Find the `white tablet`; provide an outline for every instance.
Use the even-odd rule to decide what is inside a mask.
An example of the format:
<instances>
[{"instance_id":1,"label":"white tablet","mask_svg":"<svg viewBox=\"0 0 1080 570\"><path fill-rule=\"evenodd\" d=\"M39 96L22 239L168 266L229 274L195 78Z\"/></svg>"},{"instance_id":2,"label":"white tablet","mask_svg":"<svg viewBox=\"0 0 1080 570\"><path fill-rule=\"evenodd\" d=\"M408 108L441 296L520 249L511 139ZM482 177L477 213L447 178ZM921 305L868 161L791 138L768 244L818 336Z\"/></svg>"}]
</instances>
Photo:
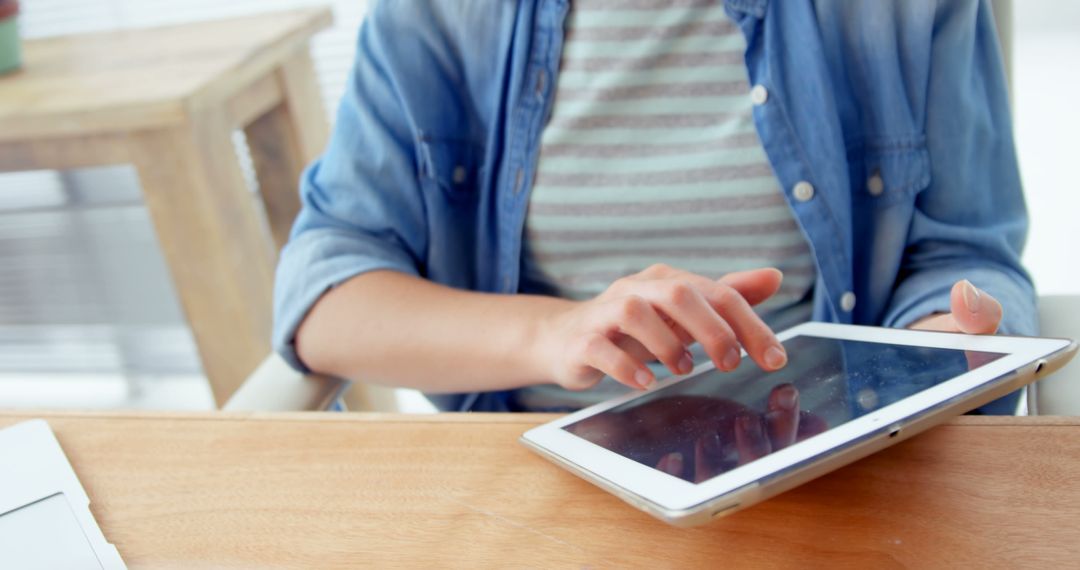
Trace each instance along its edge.
<instances>
[{"instance_id":1,"label":"white tablet","mask_svg":"<svg viewBox=\"0 0 1080 570\"><path fill-rule=\"evenodd\" d=\"M778 335L790 358L786 368L767 374L748 358L733 372L718 372L711 363L700 365L690 374L661 381L652 389L598 404L526 432L521 441L546 457L669 523L688 527L740 510L900 441L945 420L991 402L1063 366L1076 353L1076 342L1062 339L965 335L807 322Z\"/></svg>"}]
</instances>

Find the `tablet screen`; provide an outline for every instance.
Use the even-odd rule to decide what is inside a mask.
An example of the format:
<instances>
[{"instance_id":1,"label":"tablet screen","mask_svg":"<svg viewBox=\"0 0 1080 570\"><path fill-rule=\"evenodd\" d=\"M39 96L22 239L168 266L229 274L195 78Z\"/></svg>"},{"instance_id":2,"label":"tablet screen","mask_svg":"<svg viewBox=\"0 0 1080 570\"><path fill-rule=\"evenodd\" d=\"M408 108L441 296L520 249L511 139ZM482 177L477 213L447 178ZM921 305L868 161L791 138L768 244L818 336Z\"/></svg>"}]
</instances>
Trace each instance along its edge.
<instances>
[{"instance_id":1,"label":"tablet screen","mask_svg":"<svg viewBox=\"0 0 1080 570\"><path fill-rule=\"evenodd\" d=\"M630 459L696 484L912 395L1004 356L996 353L876 343L797 335L784 343L790 359L786 368L768 374L747 358L735 371L724 373L713 369L563 427L569 432Z\"/></svg>"}]
</instances>

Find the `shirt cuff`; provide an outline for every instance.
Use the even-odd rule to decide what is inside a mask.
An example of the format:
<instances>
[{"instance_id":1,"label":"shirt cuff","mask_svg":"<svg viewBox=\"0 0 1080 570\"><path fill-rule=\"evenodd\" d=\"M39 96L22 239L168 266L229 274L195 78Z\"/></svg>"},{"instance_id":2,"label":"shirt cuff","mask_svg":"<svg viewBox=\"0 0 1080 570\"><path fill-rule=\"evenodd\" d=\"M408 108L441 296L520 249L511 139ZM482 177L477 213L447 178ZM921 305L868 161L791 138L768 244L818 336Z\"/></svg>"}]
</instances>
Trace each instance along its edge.
<instances>
[{"instance_id":1,"label":"shirt cuff","mask_svg":"<svg viewBox=\"0 0 1080 570\"><path fill-rule=\"evenodd\" d=\"M1038 334L1038 317L1033 286L1026 278L1011 275L998 269L982 267L958 267L918 271L905 278L895 290L892 301L882 322L885 327L905 328L921 318L936 313L950 313L950 294L952 286L959 280L968 279L978 288L987 292L1001 303L1004 314L997 334L1032 336Z\"/></svg>"},{"instance_id":2,"label":"shirt cuff","mask_svg":"<svg viewBox=\"0 0 1080 570\"><path fill-rule=\"evenodd\" d=\"M293 238L282 251L276 274L274 297L274 318L272 340L274 349L296 370L306 373L311 371L298 357L295 347L295 336L298 328L316 302L329 290L358 275L377 270L391 270L418 276L415 261L391 241L366 235L332 229L307 230Z\"/></svg>"}]
</instances>

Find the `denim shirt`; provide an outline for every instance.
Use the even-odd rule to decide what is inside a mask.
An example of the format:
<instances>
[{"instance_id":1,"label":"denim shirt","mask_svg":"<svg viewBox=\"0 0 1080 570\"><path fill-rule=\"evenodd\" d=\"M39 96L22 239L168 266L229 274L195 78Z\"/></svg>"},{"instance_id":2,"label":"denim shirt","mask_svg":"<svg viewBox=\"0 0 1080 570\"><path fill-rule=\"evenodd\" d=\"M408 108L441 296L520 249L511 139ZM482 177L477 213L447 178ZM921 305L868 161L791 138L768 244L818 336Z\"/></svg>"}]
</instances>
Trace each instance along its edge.
<instances>
[{"instance_id":1,"label":"denim shirt","mask_svg":"<svg viewBox=\"0 0 1080 570\"><path fill-rule=\"evenodd\" d=\"M966 277L1004 305L1003 334L1037 333L1033 285L1019 262L1028 224L1014 150L1004 73L989 3L977 0L907 0L903 2L726 0L725 8L747 38L746 64L751 82L768 90L765 102L754 108L754 120L768 158L816 258L814 320L899 327L934 312L948 312L951 285ZM553 102L569 0L459 0L452 2L384 0L374 2L359 35L357 57L328 147L301 179L302 209L280 258L275 289L274 347L294 366L303 370L292 343L297 327L321 294L352 277L373 270L394 270L466 290L515 295L519 286L524 221L544 126ZM501 393L432 395L443 410L507 410L508 398Z\"/></svg>"}]
</instances>

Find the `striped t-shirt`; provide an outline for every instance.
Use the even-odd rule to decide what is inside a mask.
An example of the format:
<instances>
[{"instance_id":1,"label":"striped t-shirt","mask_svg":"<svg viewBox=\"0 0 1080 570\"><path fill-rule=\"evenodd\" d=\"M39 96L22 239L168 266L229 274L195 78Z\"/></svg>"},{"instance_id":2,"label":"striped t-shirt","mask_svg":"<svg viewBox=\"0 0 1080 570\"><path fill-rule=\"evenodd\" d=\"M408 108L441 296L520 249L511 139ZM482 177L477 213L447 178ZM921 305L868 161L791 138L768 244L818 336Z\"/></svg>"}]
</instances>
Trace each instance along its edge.
<instances>
[{"instance_id":1,"label":"striped t-shirt","mask_svg":"<svg viewBox=\"0 0 1080 570\"><path fill-rule=\"evenodd\" d=\"M721 0L572 0L553 112L542 136L539 162L526 220L523 291L549 292L570 299L588 299L604 291L613 281L659 262L714 278L735 271L768 266L784 271L782 290L758 310L777 331L810 318L810 294L816 274L809 246L782 194L755 129L752 116L753 100L744 61L746 42L738 27L726 16ZM608 397L616 389L608 379L597 390L573 394L553 385L519 390L519 402L527 408L580 407Z\"/></svg>"}]
</instances>

